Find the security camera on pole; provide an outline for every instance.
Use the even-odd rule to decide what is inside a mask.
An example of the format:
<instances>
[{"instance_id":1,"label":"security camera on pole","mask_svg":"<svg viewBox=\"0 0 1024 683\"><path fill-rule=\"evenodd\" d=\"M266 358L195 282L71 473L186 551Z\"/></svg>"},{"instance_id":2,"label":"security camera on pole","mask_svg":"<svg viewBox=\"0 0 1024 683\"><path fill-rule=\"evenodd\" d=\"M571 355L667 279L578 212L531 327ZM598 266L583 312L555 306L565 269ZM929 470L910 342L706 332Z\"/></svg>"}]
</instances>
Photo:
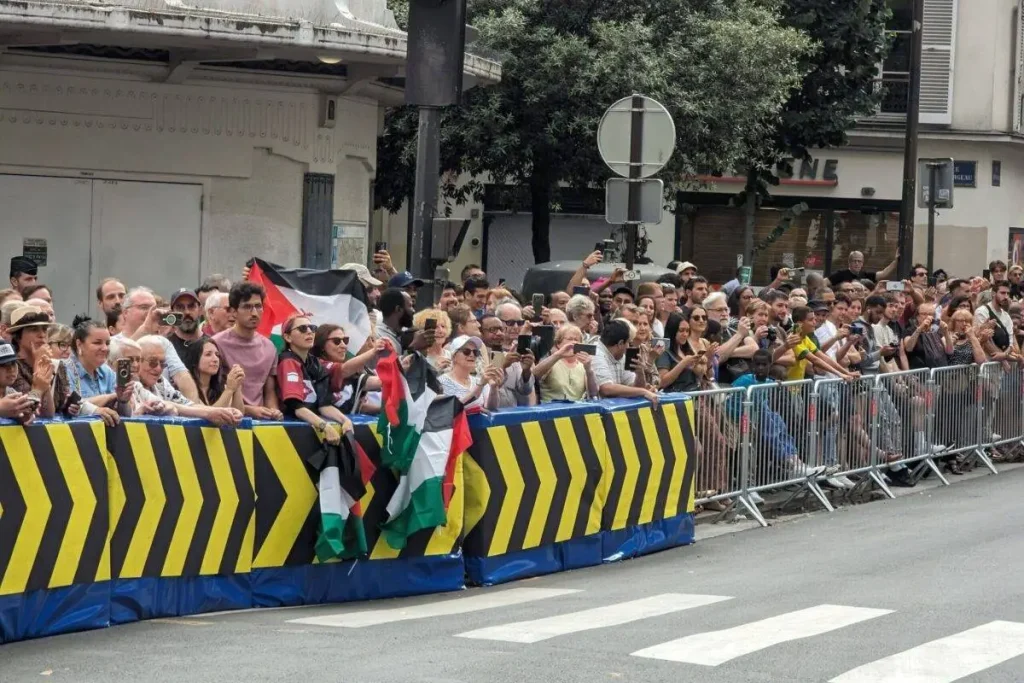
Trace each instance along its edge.
<instances>
[{"instance_id":1,"label":"security camera on pole","mask_svg":"<svg viewBox=\"0 0 1024 683\"><path fill-rule=\"evenodd\" d=\"M606 221L613 224L623 224L626 229L627 241L625 259L628 279L636 279L637 275L634 271L638 226L643 223L657 223L661 221L663 202L663 181L648 178L661 170L671 157L675 146L675 127L671 116L665 107L658 102L646 96L635 94L611 105L601 118L597 136L599 154L612 171L623 178L610 178L606 184Z\"/></svg>"}]
</instances>

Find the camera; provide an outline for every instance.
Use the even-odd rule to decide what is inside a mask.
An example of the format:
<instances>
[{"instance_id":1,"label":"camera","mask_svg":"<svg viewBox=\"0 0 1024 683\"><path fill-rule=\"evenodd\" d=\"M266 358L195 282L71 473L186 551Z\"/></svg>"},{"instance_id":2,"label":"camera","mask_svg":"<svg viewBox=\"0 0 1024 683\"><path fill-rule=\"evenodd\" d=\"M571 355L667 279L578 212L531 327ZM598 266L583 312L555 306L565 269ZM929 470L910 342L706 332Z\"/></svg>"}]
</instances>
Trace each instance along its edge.
<instances>
[{"instance_id":1,"label":"camera","mask_svg":"<svg viewBox=\"0 0 1024 683\"><path fill-rule=\"evenodd\" d=\"M854 335L863 336L865 332L864 326L858 323L852 323L850 326L850 332Z\"/></svg>"},{"instance_id":2,"label":"camera","mask_svg":"<svg viewBox=\"0 0 1024 683\"><path fill-rule=\"evenodd\" d=\"M162 325L174 327L178 327L181 323L183 318L180 314L174 313L168 313L161 317L160 321Z\"/></svg>"},{"instance_id":3,"label":"camera","mask_svg":"<svg viewBox=\"0 0 1024 683\"><path fill-rule=\"evenodd\" d=\"M776 329L773 327L769 327L766 334L766 338L769 343L774 344L777 340L778 337Z\"/></svg>"}]
</instances>

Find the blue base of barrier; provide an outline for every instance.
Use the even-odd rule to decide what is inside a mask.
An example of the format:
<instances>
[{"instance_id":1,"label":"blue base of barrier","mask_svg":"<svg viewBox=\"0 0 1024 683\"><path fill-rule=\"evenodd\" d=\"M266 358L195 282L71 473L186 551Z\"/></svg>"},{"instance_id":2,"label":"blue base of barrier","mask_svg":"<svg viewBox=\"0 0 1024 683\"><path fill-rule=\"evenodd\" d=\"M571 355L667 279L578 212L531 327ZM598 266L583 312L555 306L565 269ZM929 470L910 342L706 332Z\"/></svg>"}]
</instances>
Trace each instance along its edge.
<instances>
[{"instance_id":1,"label":"blue base of barrier","mask_svg":"<svg viewBox=\"0 0 1024 683\"><path fill-rule=\"evenodd\" d=\"M470 584L487 586L529 577L592 566L648 554L673 547L692 544L694 540L694 520L692 512L670 518L615 531L606 531L576 539L532 549L510 553L494 557L466 557L465 561L468 580Z\"/></svg>"},{"instance_id":2,"label":"blue base of barrier","mask_svg":"<svg viewBox=\"0 0 1024 683\"><path fill-rule=\"evenodd\" d=\"M0 597L0 644L76 631L107 627L110 622L110 582L101 583L76 585L54 589L31 591L27 593L10 595Z\"/></svg>"},{"instance_id":3,"label":"blue base of barrier","mask_svg":"<svg viewBox=\"0 0 1024 683\"><path fill-rule=\"evenodd\" d=\"M272 607L343 602L399 597L460 590L465 587L463 558L460 553L451 555L407 558L387 560L359 561L258 569L252 570L252 601L254 607Z\"/></svg>"},{"instance_id":4,"label":"blue base of barrier","mask_svg":"<svg viewBox=\"0 0 1024 683\"><path fill-rule=\"evenodd\" d=\"M121 624L155 618L183 616L208 612L250 608L252 604L251 581L249 574L238 575L159 578L119 579L114 581L110 594L110 624Z\"/></svg>"}]
</instances>

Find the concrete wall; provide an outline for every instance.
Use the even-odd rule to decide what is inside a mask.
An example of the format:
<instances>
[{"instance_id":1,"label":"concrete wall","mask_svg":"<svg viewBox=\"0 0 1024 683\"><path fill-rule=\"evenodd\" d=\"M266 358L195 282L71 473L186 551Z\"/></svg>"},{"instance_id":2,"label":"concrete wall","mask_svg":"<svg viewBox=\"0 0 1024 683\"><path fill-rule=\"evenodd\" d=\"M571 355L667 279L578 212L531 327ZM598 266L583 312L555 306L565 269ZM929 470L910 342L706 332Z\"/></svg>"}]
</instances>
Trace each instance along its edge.
<instances>
[{"instance_id":1,"label":"concrete wall","mask_svg":"<svg viewBox=\"0 0 1024 683\"><path fill-rule=\"evenodd\" d=\"M203 186L204 205L200 271L237 273L247 256L258 254L286 265L299 265L301 233L303 173L312 172L336 174L335 219L359 223L365 231L370 211L369 184L375 172L378 105L372 100L341 98L336 129L319 128L320 95L307 89L282 87L280 77L274 85L224 84L167 85L144 81L126 65L122 72L99 74L0 69L0 173L197 183Z\"/></svg>"}]
</instances>

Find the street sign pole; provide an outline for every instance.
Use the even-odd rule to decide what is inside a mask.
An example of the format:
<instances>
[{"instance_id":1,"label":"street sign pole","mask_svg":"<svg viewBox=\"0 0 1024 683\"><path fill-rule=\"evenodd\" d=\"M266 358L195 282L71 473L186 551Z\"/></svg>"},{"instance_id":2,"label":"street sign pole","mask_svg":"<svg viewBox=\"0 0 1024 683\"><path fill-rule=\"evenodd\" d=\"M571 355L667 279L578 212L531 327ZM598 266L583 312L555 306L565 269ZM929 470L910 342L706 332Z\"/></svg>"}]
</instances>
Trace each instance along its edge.
<instances>
[{"instance_id":1,"label":"street sign pole","mask_svg":"<svg viewBox=\"0 0 1024 683\"><path fill-rule=\"evenodd\" d=\"M927 255L926 264L929 275L931 275L934 269L934 243L936 200L938 192L938 172L941 164L933 162L928 162L929 176L928 217L927 248Z\"/></svg>"},{"instance_id":2,"label":"street sign pole","mask_svg":"<svg viewBox=\"0 0 1024 683\"><path fill-rule=\"evenodd\" d=\"M630 161L629 176L630 182L628 196L625 266L627 271L632 271L634 267L638 230L641 217L641 188L644 114L645 108L642 96L634 94L632 98L631 127L631 133L629 157Z\"/></svg>"}]
</instances>

